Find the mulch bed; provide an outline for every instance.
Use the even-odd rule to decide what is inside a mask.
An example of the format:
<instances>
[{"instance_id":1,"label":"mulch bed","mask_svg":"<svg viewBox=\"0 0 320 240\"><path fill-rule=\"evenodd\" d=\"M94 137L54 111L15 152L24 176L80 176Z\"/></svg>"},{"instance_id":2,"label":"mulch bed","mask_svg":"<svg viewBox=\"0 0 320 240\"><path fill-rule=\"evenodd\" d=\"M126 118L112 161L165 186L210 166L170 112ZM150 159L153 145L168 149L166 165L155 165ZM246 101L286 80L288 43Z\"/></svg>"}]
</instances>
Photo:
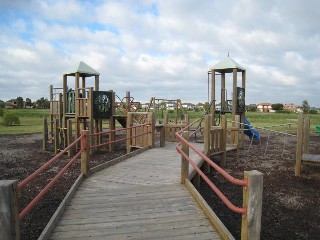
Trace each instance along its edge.
<instances>
[{"instance_id":1,"label":"mulch bed","mask_svg":"<svg viewBox=\"0 0 320 240\"><path fill-rule=\"evenodd\" d=\"M261 239L300 239L319 239L320 235L320 167L312 167L304 168L301 177L294 177L295 153L296 138L292 137L285 138L280 135L271 135L267 146L267 137L262 138L261 143L255 141L249 150L250 141L247 140L244 150L240 151L239 161L235 162L232 157L231 152L227 164L226 171L236 178L243 179L243 171L257 170L263 173L264 178ZM208 186L203 180L200 187L200 191L208 203L236 239L240 239L241 215L233 212L227 208L212 190ZM208 176L211 180L227 197L235 206L242 207L242 188L231 184L213 169ZM310 153L320 154L319 144L320 136L314 136L311 138ZM213 160L219 163L219 158Z\"/></svg>"},{"instance_id":2,"label":"mulch bed","mask_svg":"<svg viewBox=\"0 0 320 240\"><path fill-rule=\"evenodd\" d=\"M288 138L285 142L283 136L270 136L266 153L265 152L267 139L263 138L262 143L254 142L252 146L248 151L250 142L246 141L245 149L240 152L239 161L234 163L231 155L228 161L226 171L236 178L243 179L243 171L255 169L262 172L264 177L262 225L261 239L319 239L320 233L320 168L305 168L301 177L294 177L295 138ZM0 173L1 179L15 179L21 181L54 156L53 152L42 150L41 134L34 134L30 135L0 135ZM78 160L48 193L21 222L21 239L37 239L64 197L80 173L80 164ZM232 212L224 206L211 189L205 183L201 182L200 192L234 236L239 239L240 234L241 216ZM65 157L21 191L19 202L21 209L28 204L31 200L66 163L69 158ZM213 171L209 174L210 178L235 205L242 207L242 187L236 187L228 183L218 174ZM110 160L126 153L125 145L117 145L115 153L101 152L95 155L91 162L91 167ZM311 140L310 152L320 154L319 143L320 137L314 136ZM218 162L218 158L213 160Z\"/></svg>"},{"instance_id":3,"label":"mulch bed","mask_svg":"<svg viewBox=\"0 0 320 240\"><path fill-rule=\"evenodd\" d=\"M52 151L42 151L42 145L41 134L32 134L28 135L0 135L0 173L1 179L22 181L55 155ZM38 238L43 230L80 173L80 158L67 171L40 201L20 223L20 232L22 240L33 240ZM19 198L19 205L21 210L28 204L67 163L70 158L64 156L38 177L21 190ZM118 143L115 148L115 152L97 152L89 163L91 168L120 156L126 154L125 143Z\"/></svg>"}]
</instances>

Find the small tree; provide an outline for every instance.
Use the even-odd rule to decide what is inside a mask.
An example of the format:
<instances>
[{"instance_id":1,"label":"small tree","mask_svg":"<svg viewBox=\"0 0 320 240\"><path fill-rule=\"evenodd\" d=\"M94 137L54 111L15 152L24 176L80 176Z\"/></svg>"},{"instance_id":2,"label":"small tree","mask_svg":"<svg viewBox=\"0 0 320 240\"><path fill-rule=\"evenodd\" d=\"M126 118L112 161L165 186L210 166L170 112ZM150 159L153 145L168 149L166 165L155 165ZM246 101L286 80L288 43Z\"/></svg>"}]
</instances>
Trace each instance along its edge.
<instances>
[{"instance_id":1,"label":"small tree","mask_svg":"<svg viewBox=\"0 0 320 240\"><path fill-rule=\"evenodd\" d=\"M302 110L304 114L310 113L309 112L310 107L307 100L303 100L302 105Z\"/></svg>"},{"instance_id":2,"label":"small tree","mask_svg":"<svg viewBox=\"0 0 320 240\"><path fill-rule=\"evenodd\" d=\"M3 123L5 126L20 125L20 120L17 114L10 112L6 112L3 117Z\"/></svg>"},{"instance_id":3,"label":"small tree","mask_svg":"<svg viewBox=\"0 0 320 240\"><path fill-rule=\"evenodd\" d=\"M272 109L276 111L282 111L284 109L284 105L281 103L275 103L277 104L272 104Z\"/></svg>"},{"instance_id":4,"label":"small tree","mask_svg":"<svg viewBox=\"0 0 320 240\"><path fill-rule=\"evenodd\" d=\"M23 104L23 98L19 96L18 98L17 96L17 108L21 108L20 109L24 107Z\"/></svg>"},{"instance_id":5,"label":"small tree","mask_svg":"<svg viewBox=\"0 0 320 240\"><path fill-rule=\"evenodd\" d=\"M5 102L2 100L0 100L0 108L5 108Z\"/></svg>"},{"instance_id":6,"label":"small tree","mask_svg":"<svg viewBox=\"0 0 320 240\"><path fill-rule=\"evenodd\" d=\"M26 107L32 107L32 102L30 98L26 98Z\"/></svg>"}]
</instances>

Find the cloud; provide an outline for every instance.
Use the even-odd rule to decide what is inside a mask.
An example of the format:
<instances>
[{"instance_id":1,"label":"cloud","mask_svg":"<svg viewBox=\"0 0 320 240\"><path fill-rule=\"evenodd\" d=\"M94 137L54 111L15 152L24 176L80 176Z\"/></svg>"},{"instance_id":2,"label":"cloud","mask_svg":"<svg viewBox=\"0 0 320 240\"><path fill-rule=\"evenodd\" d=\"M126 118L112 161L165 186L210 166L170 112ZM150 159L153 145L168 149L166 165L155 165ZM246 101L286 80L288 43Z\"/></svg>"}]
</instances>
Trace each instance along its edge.
<instances>
[{"instance_id":1,"label":"cloud","mask_svg":"<svg viewBox=\"0 0 320 240\"><path fill-rule=\"evenodd\" d=\"M207 71L210 67L226 57L229 51L231 57L247 69L247 102L251 103L268 101L273 102L288 101L300 104L303 98L310 99L310 105L320 106L314 86L319 86L319 67L320 37L318 25L320 16L316 11L320 8L318 1L309 1L307 5L298 0L290 1L255 1L251 0L231 1L211 1L207 0L199 2L190 0L164 1L141 0L137 1L79 1L73 0L43 1L35 0L30 2L20 1L0 1L0 55L0 99L6 100L21 95L35 100L43 96L48 97L48 85L62 86L62 73L80 61L84 61L101 73L101 89L112 89L121 95L130 90L135 99L148 102L151 96L174 98L180 98L186 101L203 102L207 100Z\"/></svg>"}]
</instances>

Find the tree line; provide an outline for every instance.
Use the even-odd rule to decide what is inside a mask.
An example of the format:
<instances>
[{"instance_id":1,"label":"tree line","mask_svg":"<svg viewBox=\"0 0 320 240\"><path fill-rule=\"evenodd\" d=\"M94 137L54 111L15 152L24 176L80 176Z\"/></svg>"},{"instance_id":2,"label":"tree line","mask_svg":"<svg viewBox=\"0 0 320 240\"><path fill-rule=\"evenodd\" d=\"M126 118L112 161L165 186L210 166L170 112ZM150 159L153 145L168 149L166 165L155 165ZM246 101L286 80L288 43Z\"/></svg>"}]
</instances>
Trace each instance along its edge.
<instances>
[{"instance_id":1,"label":"tree line","mask_svg":"<svg viewBox=\"0 0 320 240\"><path fill-rule=\"evenodd\" d=\"M50 101L46 98L42 97L35 101L33 101L29 98L26 98L24 101L23 97L20 96L16 98L16 104L11 104L2 100L0 100L0 108L4 108L9 107L21 109L24 108L32 108L49 109L50 107Z\"/></svg>"}]
</instances>

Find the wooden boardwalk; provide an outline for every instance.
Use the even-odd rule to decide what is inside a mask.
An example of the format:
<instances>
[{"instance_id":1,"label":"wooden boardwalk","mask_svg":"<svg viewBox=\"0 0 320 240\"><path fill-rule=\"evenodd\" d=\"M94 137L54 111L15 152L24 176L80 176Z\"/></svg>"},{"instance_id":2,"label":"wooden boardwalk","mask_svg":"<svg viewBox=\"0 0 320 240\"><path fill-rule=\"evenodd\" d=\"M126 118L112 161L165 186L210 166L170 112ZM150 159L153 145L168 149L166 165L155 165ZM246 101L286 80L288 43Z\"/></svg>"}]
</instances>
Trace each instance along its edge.
<instances>
[{"instance_id":1,"label":"wooden boardwalk","mask_svg":"<svg viewBox=\"0 0 320 240\"><path fill-rule=\"evenodd\" d=\"M157 148L149 150L96 173L84 180L71 200L61 218L51 234L50 239L136 239L221 239L185 186L180 184L180 157L176 151L174 143L167 143L166 148Z\"/></svg>"}]
</instances>

